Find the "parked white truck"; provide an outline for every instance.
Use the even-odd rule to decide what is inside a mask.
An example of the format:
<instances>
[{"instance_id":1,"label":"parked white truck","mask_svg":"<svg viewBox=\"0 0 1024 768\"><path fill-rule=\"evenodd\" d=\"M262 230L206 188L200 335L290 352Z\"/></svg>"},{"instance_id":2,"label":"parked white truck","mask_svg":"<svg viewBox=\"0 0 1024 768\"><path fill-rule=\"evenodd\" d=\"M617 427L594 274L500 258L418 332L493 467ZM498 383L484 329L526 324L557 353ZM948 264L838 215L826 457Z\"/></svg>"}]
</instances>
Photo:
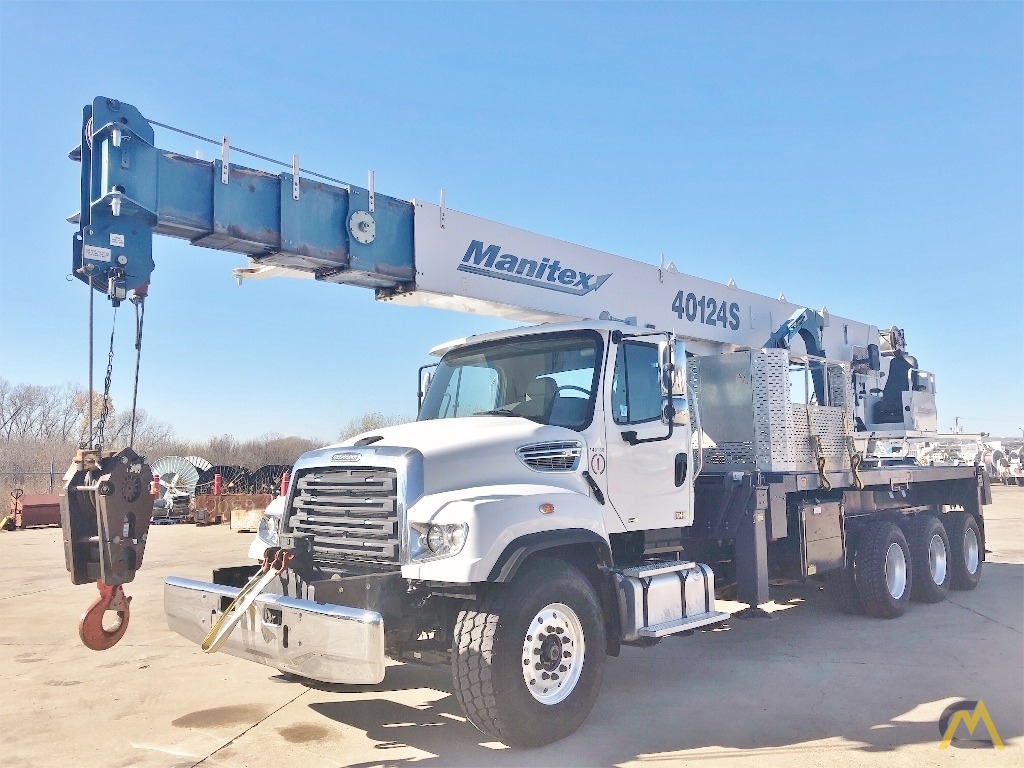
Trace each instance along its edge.
<instances>
[{"instance_id":1,"label":"parked white truck","mask_svg":"<svg viewBox=\"0 0 1024 768\"><path fill-rule=\"evenodd\" d=\"M455 695L475 726L512 746L538 746L569 735L585 720L599 694L606 661L625 645L649 646L666 636L712 627L730 616L716 609L716 594L727 588L754 613L769 600L769 579L823 579L841 610L895 619L912 599L937 603L952 589L974 589L984 560L983 505L989 502L986 477L972 467L919 467L883 455L882 446L935 433L934 378L907 353L902 330L886 330L682 274L671 265L647 265L449 210L443 205L400 201L361 187L316 181L293 160L290 173L272 174L231 165L225 138L220 161L205 162L154 148L152 126L131 106L101 97L86 109L83 145L71 155L83 161L83 205L75 256L75 273L116 300L149 280L153 231L253 257L238 278L286 275L372 287L380 300L521 319L532 326L453 341L433 349L440 361L420 370L421 400L416 422L373 431L298 458L287 493L260 525L260 538L287 554L253 587L257 566L218 567L211 583L167 577L164 606L169 627L193 640L313 681L375 684L383 679L388 660L450 665ZM237 611L240 591L255 610Z\"/></svg>"}]
</instances>

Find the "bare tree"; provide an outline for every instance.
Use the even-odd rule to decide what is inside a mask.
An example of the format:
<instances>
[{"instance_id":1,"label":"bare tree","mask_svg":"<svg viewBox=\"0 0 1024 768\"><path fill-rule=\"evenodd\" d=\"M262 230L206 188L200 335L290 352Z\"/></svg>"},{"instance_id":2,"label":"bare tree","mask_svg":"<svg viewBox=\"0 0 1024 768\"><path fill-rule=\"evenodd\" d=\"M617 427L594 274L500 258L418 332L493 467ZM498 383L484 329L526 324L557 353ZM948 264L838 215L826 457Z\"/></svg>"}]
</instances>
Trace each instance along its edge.
<instances>
[{"instance_id":1,"label":"bare tree","mask_svg":"<svg viewBox=\"0 0 1024 768\"><path fill-rule=\"evenodd\" d=\"M57 486L79 443L87 441L89 433L89 395L83 388L70 384L51 386L13 384L0 377L0 491L5 497L12 487L22 487L29 492L45 492L49 487L51 461L56 468ZM200 441L178 438L170 424L153 419L145 410L136 411L133 448L151 462L168 455L201 456L212 464L242 466L252 470L270 464L291 465L302 454L326 444L323 439L271 433L243 441L227 434ZM104 447L118 449L129 444L132 432L131 413L114 410L113 401L106 401L109 412L105 426ZM346 424L340 434L341 439L372 430L413 420L404 415L367 412ZM93 430L94 435L104 406L103 395L94 393L92 402Z\"/></svg>"},{"instance_id":2,"label":"bare tree","mask_svg":"<svg viewBox=\"0 0 1024 768\"><path fill-rule=\"evenodd\" d=\"M393 414L386 414L376 411L372 411L350 421L344 426L339 434L339 439L344 440L361 433L416 420L405 415Z\"/></svg>"}]
</instances>

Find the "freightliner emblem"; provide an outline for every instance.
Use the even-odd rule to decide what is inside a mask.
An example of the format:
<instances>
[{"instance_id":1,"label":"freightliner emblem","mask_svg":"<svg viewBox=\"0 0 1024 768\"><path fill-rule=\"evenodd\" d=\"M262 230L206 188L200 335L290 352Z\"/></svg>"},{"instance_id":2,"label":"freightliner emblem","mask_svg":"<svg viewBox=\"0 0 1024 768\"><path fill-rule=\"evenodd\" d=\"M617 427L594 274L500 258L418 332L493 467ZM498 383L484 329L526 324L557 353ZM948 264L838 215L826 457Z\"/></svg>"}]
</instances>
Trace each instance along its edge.
<instances>
[{"instance_id":1,"label":"freightliner emblem","mask_svg":"<svg viewBox=\"0 0 1024 768\"><path fill-rule=\"evenodd\" d=\"M472 240L457 270L470 273L580 296L599 289L612 273L598 276L564 266L557 259L553 261L546 257L539 261L520 257L507 253L501 253L501 245L491 244L485 247L482 241Z\"/></svg>"},{"instance_id":2,"label":"freightliner emblem","mask_svg":"<svg viewBox=\"0 0 1024 768\"><path fill-rule=\"evenodd\" d=\"M362 455L358 453L339 453L331 456L331 461L352 462L359 461Z\"/></svg>"}]
</instances>

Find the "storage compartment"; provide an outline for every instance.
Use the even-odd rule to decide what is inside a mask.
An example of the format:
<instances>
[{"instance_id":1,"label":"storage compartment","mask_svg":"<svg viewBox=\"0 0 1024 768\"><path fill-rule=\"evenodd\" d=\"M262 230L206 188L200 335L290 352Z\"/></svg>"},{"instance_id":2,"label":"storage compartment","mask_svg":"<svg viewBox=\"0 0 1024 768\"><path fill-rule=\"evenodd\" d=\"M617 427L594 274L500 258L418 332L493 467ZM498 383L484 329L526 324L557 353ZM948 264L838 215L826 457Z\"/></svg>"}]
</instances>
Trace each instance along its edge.
<instances>
[{"instance_id":1,"label":"storage compartment","mask_svg":"<svg viewBox=\"0 0 1024 768\"><path fill-rule=\"evenodd\" d=\"M798 510L801 534L801 567L803 575L808 576L845 566L842 506L840 502L831 502L809 503L801 504Z\"/></svg>"}]
</instances>

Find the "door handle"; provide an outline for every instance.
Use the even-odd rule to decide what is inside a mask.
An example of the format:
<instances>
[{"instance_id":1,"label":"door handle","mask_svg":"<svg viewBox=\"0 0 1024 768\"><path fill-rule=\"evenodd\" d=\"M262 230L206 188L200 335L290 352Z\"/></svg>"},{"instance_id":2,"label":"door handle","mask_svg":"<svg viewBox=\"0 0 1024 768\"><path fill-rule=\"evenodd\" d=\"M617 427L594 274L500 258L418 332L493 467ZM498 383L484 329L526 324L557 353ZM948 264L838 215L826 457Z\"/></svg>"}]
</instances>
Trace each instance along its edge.
<instances>
[{"instance_id":1,"label":"door handle","mask_svg":"<svg viewBox=\"0 0 1024 768\"><path fill-rule=\"evenodd\" d=\"M678 453L675 458L675 487L681 487L685 482L688 470L688 453Z\"/></svg>"}]
</instances>

